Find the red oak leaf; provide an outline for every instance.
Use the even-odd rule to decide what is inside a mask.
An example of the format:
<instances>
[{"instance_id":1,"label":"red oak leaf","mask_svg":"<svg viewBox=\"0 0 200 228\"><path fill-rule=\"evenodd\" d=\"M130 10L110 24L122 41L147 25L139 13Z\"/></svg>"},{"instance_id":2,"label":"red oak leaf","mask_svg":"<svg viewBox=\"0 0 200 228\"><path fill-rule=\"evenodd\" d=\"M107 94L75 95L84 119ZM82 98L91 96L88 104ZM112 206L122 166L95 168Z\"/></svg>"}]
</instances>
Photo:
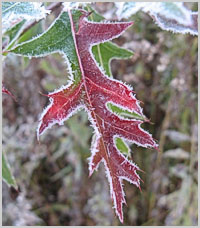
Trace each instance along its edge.
<instances>
[{"instance_id":1,"label":"red oak leaf","mask_svg":"<svg viewBox=\"0 0 200 228\"><path fill-rule=\"evenodd\" d=\"M116 212L119 217L121 222L123 222L123 218L122 205L125 201L122 185L122 180L124 179L140 188L140 179L136 171L140 169L130 161L125 158L116 147L115 138L120 137L140 146L147 147L157 148L157 145L150 134L143 130L140 126L144 121L138 120L132 120L123 118L110 111L107 106L108 102L143 116L142 110L138 101L133 94L132 88L126 85L121 82L107 77L98 65L93 56L91 50L92 46L112 39L117 37L134 23L130 22L108 23L97 23L87 21L87 13L83 11L83 15L79 20L79 26L77 32L70 10L69 15L71 24L73 37L79 62L82 78L77 87L71 80L71 83L54 92L47 95L50 99L50 105L44 111L41 117L38 129L38 137L42 134L49 128L56 123L61 124L76 112L81 109L85 109L88 113L89 119L95 131L91 149L92 153L89 162L89 166L90 176L98 167L100 162L104 163L108 180L110 185L110 191Z\"/></svg>"}]
</instances>

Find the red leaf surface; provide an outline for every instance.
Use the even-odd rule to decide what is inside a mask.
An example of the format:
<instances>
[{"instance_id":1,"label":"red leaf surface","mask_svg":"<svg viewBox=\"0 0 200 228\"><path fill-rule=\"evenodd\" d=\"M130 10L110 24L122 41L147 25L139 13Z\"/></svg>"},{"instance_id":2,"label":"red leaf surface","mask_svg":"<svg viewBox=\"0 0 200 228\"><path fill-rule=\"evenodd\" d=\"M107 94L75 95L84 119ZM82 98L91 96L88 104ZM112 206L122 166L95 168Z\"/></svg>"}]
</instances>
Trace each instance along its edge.
<instances>
[{"instance_id":1,"label":"red leaf surface","mask_svg":"<svg viewBox=\"0 0 200 228\"><path fill-rule=\"evenodd\" d=\"M70 11L69 13L76 50L82 75L82 78L78 86L71 83L54 92L47 95L50 99L50 105L44 111L41 117L38 129L38 138L46 130L56 123L61 124L76 112L81 109L85 109L88 113L89 119L95 131L91 149L92 153L89 163L89 168L90 176L98 167L100 162L104 163L108 180L110 185L110 191L116 212L119 217L121 222L123 222L123 218L122 205L125 201L122 185L122 180L124 179L140 188L140 179L136 171L140 169L123 155L118 150L115 144L115 137L120 137L131 142L144 147L148 147L157 148L157 145L149 133L143 130L140 126L144 121L125 119L113 113L108 109L106 104L110 102L123 108L143 116L142 111L139 105L139 101L134 97L132 88L119 81L109 78L105 75L96 62L91 51L92 45L110 40L117 37L134 23L130 22L108 23L96 23L88 21L86 15L79 19L79 28L76 33L75 26Z\"/></svg>"}]
</instances>

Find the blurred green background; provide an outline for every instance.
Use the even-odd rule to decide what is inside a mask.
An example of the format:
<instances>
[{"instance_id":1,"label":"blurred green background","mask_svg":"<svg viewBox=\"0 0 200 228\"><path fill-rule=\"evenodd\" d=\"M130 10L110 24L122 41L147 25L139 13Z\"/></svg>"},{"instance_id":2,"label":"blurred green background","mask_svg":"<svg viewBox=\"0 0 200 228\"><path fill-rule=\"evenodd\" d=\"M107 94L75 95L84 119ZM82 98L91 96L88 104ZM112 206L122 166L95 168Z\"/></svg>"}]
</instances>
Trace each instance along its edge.
<instances>
[{"instance_id":1,"label":"blurred green background","mask_svg":"<svg viewBox=\"0 0 200 228\"><path fill-rule=\"evenodd\" d=\"M3 63L3 80L5 85L17 98L17 103L9 96L3 94L3 149L6 154L20 190L19 194L13 189L9 189L3 182L3 225L108 225L197 225L198 217L197 188L198 184L197 133L198 112L197 101L198 88L197 69L197 57L198 41L197 36L177 34L161 30L146 13L139 12L128 20L135 22L133 26L114 42L135 52L134 56L128 60L113 60L111 65L114 78L121 80L133 86L139 100L143 102L142 107L146 116L151 119L151 124L143 124L142 127L147 130L158 140L160 152L131 145L131 154L133 161L146 173L140 173L140 177L145 181L141 185L142 193L134 185L124 182L127 204L124 208L124 224L120 223L113 210L104 166L101 164L98 171L89 178L88 165L92 132L86 113L82 111L75 115L62 126L55 126L44 134L38 143L36 136L36 130L40 113L48 103L48 99L40 94L55 90L67 82L68 73L65 62L60 55L56 54L43 58L29 59L9 54ZM22 41L46 29L60 12L60 7L44 21L41 21L22 37ZM91 5L100 13L113 13L113 3L96 3ZM188 8L197 10L197 3L186 3Z\"/></svg>"}]
</instances>

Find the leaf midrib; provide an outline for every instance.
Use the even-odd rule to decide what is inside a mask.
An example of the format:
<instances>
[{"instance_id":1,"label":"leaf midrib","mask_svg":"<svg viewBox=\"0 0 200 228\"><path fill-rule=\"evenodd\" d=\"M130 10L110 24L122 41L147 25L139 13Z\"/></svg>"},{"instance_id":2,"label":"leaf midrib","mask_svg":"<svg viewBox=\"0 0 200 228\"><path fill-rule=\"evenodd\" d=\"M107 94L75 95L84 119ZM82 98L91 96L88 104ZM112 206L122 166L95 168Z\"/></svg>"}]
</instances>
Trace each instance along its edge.
<instances>
[{"instance_id":1,"label":"leaf midrib","mask_svg":"<svg viewBox=\"0 0 200 228\"><path fill-rule=\"evenodd\" d=\"M78 59L79 64L81 73L82 73L83 82L87 98L90 106L92 107L92 103L90 99L90 96L89 96L86 84L86 81L83 68L78 50L76 40L75 33L74 29L72 16L70 10L68 10L68 12L71 24L72 34L73 35L75 48ZM99 139L103 142L103 146L106 157L105 159L106 159L108 167L109 167L109 171L111 172L112 170L112 166L110 165L110 161L108 153L104 142L103 135L104 134L101 134L101 138ZM101 129L101 126L99 124L98 119L95 112L93 111L95 110L90 110L93 115L93 117L96 121L96 123L100 132ZM114 176L114 174L111 175Z\"/></svg>"}]
</instances>

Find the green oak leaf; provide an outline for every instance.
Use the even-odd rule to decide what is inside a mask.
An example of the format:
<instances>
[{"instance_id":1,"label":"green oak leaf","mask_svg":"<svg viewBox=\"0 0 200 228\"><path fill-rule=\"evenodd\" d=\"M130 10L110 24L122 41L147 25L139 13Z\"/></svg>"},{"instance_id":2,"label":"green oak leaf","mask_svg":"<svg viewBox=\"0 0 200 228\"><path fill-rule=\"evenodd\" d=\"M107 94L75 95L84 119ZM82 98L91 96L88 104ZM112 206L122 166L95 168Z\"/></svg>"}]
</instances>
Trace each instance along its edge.
<instances>
[{"instance_id":1,"label":"green oak leaf","mask_svg":"<svg viewBox=\"0 0 200 228\"><path fill-rule=\"evenodd\" d=\"M2 151L2 177L3 179L9 187L12 186L16 189L17 189L17 185L14 177L12 174L10 167L7 161L4 153Z\"/></svg>"},{"instance_id":2,"label":"green oak leaf","mask_svg":"<svg viewBox=\"0 0 200 228\"><path fill-rule=\"evenodd\" d=\"M89 5L88 5L84 7L85 10L89 12L92 12L88 18L88 20L97 22L101 22L101 21L105 20L105 18L99 14Z\"/></svg>"},{"instance_id":3,"label":"green oak leaf","mask_svg":"<svg viewBox=\"0 0 200 228\"><path fill-rule=\"evenodd\" d=\"M130 158L131 157L130 150L129 148L123 140L124 139L122 139L118 137L116 137L115 142L117 147L119 151L125 155Z\"/></svg>"},{"instance_id":4,"label":"green oak leaf","mask_svg":"<svg viewBox=\"0 0 200 228\"><path fill-rule=\"evenodd\" d=\"M112 59L123 59L130 58L133 54L132 52L126 49L122 48L115 44L111 42L104 42L106 43L99 44L95 46L92 47L92 51L96 60L105 71L106 75L112 77L112 71L111 73L110 63Z\"/></svg>"},{"instance_id":5,"label":"green oak leaf","mask_svg":"<svg viewBox=\"0 0 200 228\"><path fill-rule=\"evenodd\" d=\"M138 114L134 112L130 112L119 107L113 104L108 102L107 104L107 108L112 111L112 112L125 118L135 119L137 120L141 120L145 121L146 119L145 117Z\"/></svg>"},{"instance_id":6,"label":"green oak leaf","mask_svg":"<svg viewBox=\"0 0 200 228\"><path fill-rule=\"evenodd\" d=\"M41 21L39 22L29 29L22 35L20 37L17 42L17 43L21 43L26 41L32 39L32 38L37 36L43 32L42 25L43 21Z\"/></svg>"},{"instance_id":7,"label":"green oak leaf","mask_svg":"<svg viewBox=\"0 0 200 228\"><path fill-rule=\"evenodd\" d=\"M22 20L22 21L10 28L4 33L4 36L7 36L9 39L7 46L6 45L5 50L8 49L9 49L14 45L16 41L19 37L24 26L26 22L26 20Z\"/></svg>"},{"instance_id":8,"label":"green oak leaf","mask_svg":"<svg viewBox=\"0 0 200 228\"><path fill-rule=\"evenodd\" d=\"M73 72L75 84L74 82L75 87L81 80L81 74L75 48L73 37L71 30L70 18L67 12L62 12L60 16L56 20L48 29L48 30L43 33L37 37L17 45L17 46L9 51L18 55L30 57L43 57L56 52L62 54L65 59ZM74 11L74 18L79 18L80 11Z\"/></svg>"}]
</instances>

